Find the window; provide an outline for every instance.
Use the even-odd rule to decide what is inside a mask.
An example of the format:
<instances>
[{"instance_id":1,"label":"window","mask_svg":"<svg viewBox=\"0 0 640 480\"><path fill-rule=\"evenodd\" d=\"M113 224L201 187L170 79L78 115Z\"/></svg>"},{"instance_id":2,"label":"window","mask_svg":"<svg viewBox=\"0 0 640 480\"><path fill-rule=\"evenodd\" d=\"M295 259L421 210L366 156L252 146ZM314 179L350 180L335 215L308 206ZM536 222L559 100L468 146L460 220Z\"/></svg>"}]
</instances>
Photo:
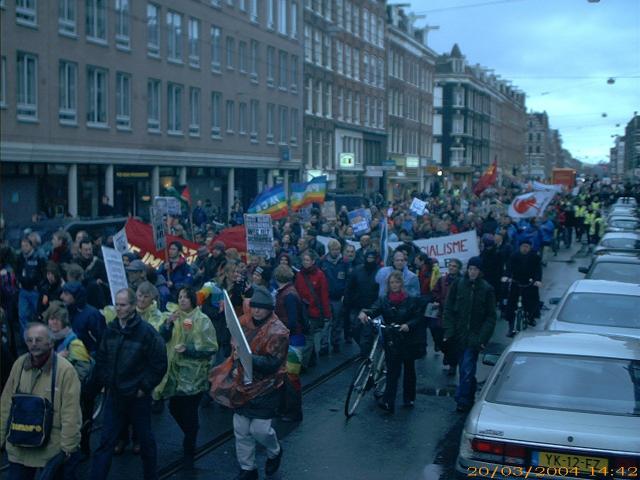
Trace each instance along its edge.
<instances>
[{"instance_id":1,"label":"window","mask_svg":"<svg viewBox=\"0 0 640 480\"><path fill-rule=\"evenodd\" d=\"M167 13L168 47L168 60L171 61L181 63L182 61L182 32L181 28L182 18L181 14L170 11Z\"/></svg>"},{"instance_id":2,"label":"window","mask_svg":"<svg viewBox=\"0 0 640 480\"><path fill-rule=\"evenodd\" d=\"M290 117L291 125L291 130L290 145L297 145L298 141L299 116L297 108L292 108Z\"/></svg>"},{"instance_id":3,"label":"window","mask_svg":"<svg viewBox=\"0 0 640 480\"><path fill-rule=\"evenodd\" d=\"M234 38L227 36L226 39L226 67L229 71L234 69L235 45L235 41Z\"/></svg>"},{"instance_id":4,"label":"window","mask_svg":"<svg viewBox=\"0 0 640 480\"><path fill-rule=\"evenodd\" d=\"M86 35L89 40L100 43L106 43L106 0L86 0L85 11L86 9Z\"/></svg>"},{"instance_id":5,"label":"window","mask_svg":"<svg viewBox=\"0 0 640 480\"><path fill-rule=\"evenodd\" d=\"M216 72L220 72L221 68L221 29L217 27L211 26L211 67L212 71Z\"/></svg>"},{"instance_id":6,"label":"window","mask_svg":"<svg viewBox=\"0 0 640 480\"><path fill-rule=\"evenodd\" d=\"M337 23L340 28L344 28L343 7L344 0L336 0L336 15Z\"/></svg>"},{"instance_id":7,"label":"window","mask_svg":"<svg viewBox=\"0 0 640 480\"><path fill-rule=\"evenodd\" d=\"M167 128L168 134L182 135L182 99L183 87L177 84L169 83L167 89L168 93L167 104Z\"/></svg>"},{"instance_id":8,"label":"window","mask_svg":"<svg viewBox=\"0 0 640 480\"><path fill-rule=\"evenodd\" d=\"M37 0L16 0L16 23L27 26L37 26Z\"/></svg>"},{"instance_id":9,"label":"window","mask_svg":"<svg viewBox=\"0 0 640 480\"><path fill-rule=\"evenodd\" d=\"M18 119L27 120L35 120L37 117L37 57L32 54L17 52L17 115Z\"/></svg>"},{"instance_id":10,"label":"window","mask_svg":"<svg viewBox=\"0 0 640 480\"><path fill-rule=\"evenodd\" d=\"M233 133L235 120L234 115L235 106L233 100L227 100L226 103L225 115L226 123L226 129L227 133Z\"/></svg>"},{"instance_id":11,"label":"window","mask_svg":"<svg viewBox=\"0 0 640 480\"><path fill-rule=\"evenodd\" d=\"M159 16L159 7L151 3L147 5L147 43L148 55L155 57L159 57L160 41Z\"/></svg>"},{"instance_id":12,"label":"window","mask_svg":"<svg viewBox=\"0 0 640 480\"><path fill-rule=\"evenodd\" d=\"M59 68L59 121L63 124L77 124L77 72L78 67L76 63L64 61L60 61ZM4 65L4 56L3 58L3 67Z\"/></svg>"},{"instance_id":13,"label":"window","mask_svg":"<svg viewBox=\"0 0 640 480\"><path fill-rule=\"evenodd\" d=\"M369 97L365 95L364 98L364 124L365 126L369 126L370 111L370 101Z\"/></svg>"},{"instance_id":14,"label":"window","mask_svg":"<svg viewBox=\"0 0 640 480\"><path fill-rule=\"evenodd\" d=\"M190 114L189 131L189 135L192 137L200 137L200 120L201 116L200 101L200 89L195 87L190 87L189 94L189 110Z\"/></svg>"},{"instance_id":15,"label":"window","mask_svg":"<svg viewBox=\"0 0 640 480\"><path fill-rule=\"evenodd\" d=\"M258 75L258 55L259 45L257 41L251 39L251 57L250 61L251 65L251 78L257 81Z\"/></svg>"},{"instance_id":16,"label":"window","mask_svg":"<svg viewBox=\"0 0 640 480\"><path fill-rule=\"evenodd\" d=\"M252 141L257 142L258 138L258 134L259 110L259 102L256 100L251 100L250 105L250 136Z\"/></svg>"},{"instance_id":17,"label":"window","mask_svg":"<svg viewBox=\"0 0 640 480\"><path fill-rule=\"evenodd\" d=\"M352 33L356 36L360 36L360 12L359 8L355 5L353 5L352 10L353 13L352 18L353 21L352 26Z\"/></svg>"},{"instance_id":18,"label":"window","mask_svg":"<svg viewBox=\"0 0 640 480\"><path fill-rule=\"evenodd\" d=\"M153 79L149 79L147 83L147 127L150 132L160 132L160 80Z\"/></svg>"},{"instance_id":19,"label":"window","mask_svg":"<svg viewBox=\"0 0 640 480\"><path fill-rule=\"evenodd\" d=\"M129 74L117 72L116 77L116 128L120 130L129 130L131 127L131 78Z\"/></svg>"},{"instance_id":20,"label":"window","mask_svg":"<svg viewBox=\"0 0 640 480\"><path fill-rule=\"evenodd\" d=\"M336 41L336 69L339 74L343 74L344 69L343 64L344 64L343 55L343 49L344 47L342 42L338 41Z\"/></svg>"},{"instance_id":21,"label":"window","mask_svg":"<svg viewBox=\"0 0 640 480\"><path fill-rule=\"evenodd\" d=\"M309 114L313 114L313 93L312 78L308 77L305 82L305 103L306 107L305 108L305 113Z\"/></svg>"},{"instance_id":22,"label":"window","mask_svg":"<svg viewBox=\"0 0 640 480\"><path fill-rule=\"evenodd\" d=\"M305 57L305 61L312 62L312 46L311 31L311 27L305 24L304 29L304 43Z\"/></svg>"},{"instance_id":23,"label":"window","mask_svg":"<svg viewBox=\"0 0 640 480\"><path fill-rule=\"evenodd\" d=\"M325 34L323 37L323 57L322 62L324 67L331 70L332 66L331 51L331 37Z\"/></svg>"},{"instance_id":24,"label":"window","mask_svg":"<svg viewBox=\"0 0 640 480\"><path fill-rule=\"evenodd\" d=\"M283 35L287 35L287 0L278 0L278 32Z\"/></svg>"},{"instance_id":25,"label":"window","mask_svg":"<svg viewBox=\"0 0 640 480\"><path fill-rule=\"evenodd\" d=\"M313 50L314 60L317 65L321 65L322 61L322 47L321 32L318 30L314 30L314 43Z\"/></svg>"},{"instance_id":26,"label":"window","mask_svg":"<svg viewBox=\"0 0 640 480\"><path fill-rule=\"evenodd\" d=\"M267 120L266 138L268 143L272 143L274 139L274 134L275 112L275 104L267 104L267 115L266 122Z\"/></svg>"},{"instance_id":27,"label":"window","mask_svg":"<svg viewBox=\"0 0 640 480\"><path fill-rule=\"evenodd\" d=\"M314 102L314 108L313 113L317 115L322 116L322 105L323 107L322 98L322 82L318 81L316 81L315 95Z\"/></svg>"},{"instance_id":28,"label":"window","mask_svg":"<svg viewBox=\"0 0 640 480\"><path fill-rule=\"evenodd\" d=\"M267 49L267 85L272 86L274 85L275 69L275 48L270 46Z\"/></svg>"},{"instance_id":29,"label":"window","mask_svg":"<svg viewBox=\"0 0 640 480\"><path fill-rule=\"evenodd\" d=\"M246 0L239 0L239 9L246 12Z\"/></svg>"},{"instance_id":30,"label":"window","mask_svg":"<svg viewBox=\"0 0 640 480\"><path fill-rule=\"evenodd\" d=\"M279 53L279 72L278 85L280 89L286 90L288 85L288 56L286 52L281 50Z\"/></svg>"},{"instance_id":31,"label":"window","mask_svg":"<svg viewBox=\"0 0 640 480\"><path fill-rule=\"evenodd\" d=\"M358 124L360 124L360 98L359 93L355 92L354 91L353 98L353 123Z\"/></svg>"},{"instance_id":32,"label":"window","mask_svg":"<svg viewBox=\"0 0 640 480\"><path fill-rule=\"evenodd\" d=\"M279 106L279 144L287 144L288 140L288 111L287 107L283 106Z\"/></svg>"},{"instance_id":33,"label":"window","mask_svg":"<svg viewBox=\"0 0 640 480\"><path fill-rule=\"evenodd\" d=\"M338 87L337 93L338 103L337 119L341 121L343 120L344 116L344 91L342 87Z\"/></svg>"},{"instance_id":34,"label":"window","mask_svg":"<svg viewBox=\"0 0 640 480\"><path fill-rule=\"evenodd\" d=\"M250 15L251 21L256 22L258 21L258 0L250 0Z\"/></svg>"},{"instance_id":35,"label":"window","mask_svg":"<svg viewBox=\"0 0 640 480\"><path fill-rule=\"evenodd\" d=\"M290 88L292 93L296 93L297 92L298 70L298 57L292 54L291 59L291 79Z\"/></svg>"},{"instance_id":36,"label":"window","mask_svg":"<svg viewBox=\"0 0 640 480\"><path fill-rule=\"evenodd\" d=\"M246 135L247 131L247 105L244 101L239 103L238 127L238 131L240 135Z\"/></svg>"},{"instance_id":37,"label":"window","mask_svg":"<svg viewBox=\"0 0 640 480\"><path fill-rule=\"evenodd\" d=\"M345 3L345 17L344 21L345 25L344 26L347 31L351 32L352 24L352 17L351 2L347 0Z\"/></svg>"},{"instance_id":38,"label":"window","mask_svg":"<svg viewBox=\"0 0 640 480\"><path fill-rule=\"evenodd\" d=\"M87 126L101 126L103 127L107 125L107 97L108 93L107 84L107 70L92 66L87 66Z\"/></svg>"},{"instance_id":39,"label":"window","mask_svg":"<svg viewBox=\"0 0 640 480\"><path fill-rule=\"evenodd\" d=\"M6 57L2 56L0 59L0 108L6 107Z\"/></svg>"},{"instance_id":40,"label":"window","mask_svg":"<svg viewBox=\"0 0 640 480\"><path fill-rule=\"evenodd\" d=\"M274 0L266 0L267 18L267 28L271 29L275 29L274 8Z\"/></svg>"},{"instance_id":41,"label":"window","mask_svg":"<svg viewBox=\"0 0 640 480\"><path fill-rule=\"evenodd\" d=\"M59 33L66 35L75 36L77 32L76 1L78 0L59 0L59 12L58 25Z\"/></svg>"},{"instance_id":42,"label":"window","mask_svg":"<svg viewBox=\"0 0 640 480\"><path fill-rule=\"evenodd\" d=\"M380 48L384 48L384 30L383 19L378 17L377 22L377 44Z\"/></svg>"},{"instance_id":43,"label":"window","mask_svg":"<svg viewBox=\"0 0 640 480\"><path fill-rule=\"evenodd\" d=\"M211 110L212 114L211 119L211 136L216 138L220 138L221 128L221 108L222 94L219 92L212 92L211 99Z\"/></svg>"},{"instance_id":44,"label":"window","mask_svg":"<svg viewBox=\"0 0 640 480\"><path fill-rule=\"evenodd\" d=\"M345 99L345 121L349 123L353 122L352 121L352 94L350 90L346 90Z\"/></svg>"},{"instance_id":45,"label":"window","mask_svg":"<svg viewBox=\"0 0 640 480\"><path fill-rule=\"evenodd\" d=\"M248 63L248 55L246 42L240 41L238 47L238 68L241 73L247 73Z\"/></svg>"},{"instance_id":46,"label":"window","mask_svg":"<svg viewBox=\"0 0 640 480\"><path fill-rule=\"evenodd\" d=\"M325 84L324 94L323 101L324 102L323 109L324 113L327 118L331 118L332 114L332 84Z\"/></svg>"},{"instance_id":47,"label":"window","mask_svg":"<svg viewBox=\"0 0 640 480\"><path fill-rule=\"evenodd\" d=\"M352 76L352 47L348 45L345 45L345 74L348 78Z\"/></svg>"},{"instance_id":48,"label":"window","mask_svg":"<svg viewBox=\"0 0 640 480\"><path fill-rule=\"evenodd\" d=\"M298 38L298 5L296 2L292 2L290 8L290 12L291 38Z\"/></svg>"},{"instance_id":49,"label":"window","mask_svg":"<svg viewBox=\"0 0 640 480\"><path fill-rule=\"evenodd\" d=\"M200 64L200 21L194 18L190 18L188 25L189 51L189 65L195 68L199 68Z\"/></svg>"},{"instance_id":50,"label":"window","mask_svg":"<svg viewBox=\"0 0 640 480\"><path fill-rule=\"evenodd\" d=\"M115 0L116 30L116 34L115 39L117 48L125 50L130 50L130 9L129 0Z\"/></svg>"}]
</instances>

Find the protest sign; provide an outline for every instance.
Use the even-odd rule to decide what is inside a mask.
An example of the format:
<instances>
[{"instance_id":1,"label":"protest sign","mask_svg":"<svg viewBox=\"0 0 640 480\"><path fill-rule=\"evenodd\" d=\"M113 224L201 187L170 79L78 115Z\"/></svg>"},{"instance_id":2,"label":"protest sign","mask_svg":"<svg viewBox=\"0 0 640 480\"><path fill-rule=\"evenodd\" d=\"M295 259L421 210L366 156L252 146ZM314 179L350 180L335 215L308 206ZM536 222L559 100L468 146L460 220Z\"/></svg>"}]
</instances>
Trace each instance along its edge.
<instances>
[{"instance_id":1,"label":"protest sign","mask_svg":"<svg viewBox=\"0 0 640 480\"><path fill-rule=\"evenodd\" d=\"M247 247L247 253L251 255L258 255L263 256L268 259L275 256L275 251L273 245L273 236L272 217L268 214L244 214L244 223L246 231Z\"/></svg>"},{"instance_id":2,"label":"protest sign","mask_svg":"<svg viewBox=\"0 0 640 480\"><path fill-rule=\"evenodd\" d=\"M116 293L122 289L128 288L128 282L121 254L114 249L103 246L101 248L109 285L112 302L115 306L116 301L115 300Z\"/></svg>"},{"instance_id":3,"label":"protest sign","mask_svg":"<svg viewBox=\"0 0 640 480\"><path fill-rule=\"evenodd\" d=\"M365 209L360 208L352 211L348 213L349 222L353 229L354 233L357 237L362 236L370 231L369 221Z\"/></svg>"},{"instance_id":4,"label":"protest sign","mask_svg":"<svg viewBox=\"0 0 640 480\"><path fill-rule=\"evenodd\" d=\"M245 376L244 383L248 384L252 383L252 354L251 349L244 334L243 330L238 318L235 313L234 308L229 297L227 290L223 290L224 300L224 308L226 324L232 336L234 345L235 345L237 354L244 369Z\"/></svg>"},{"instance_id":5,"label":"protest sign","mask_svg":"<svg viewBox=\"0 0 640 480\"><path fill-rule=\"evenodd\" d=\"M426 210L426 202L414 197L410 207L410 211L411 211L417 215L420 216L424 214Z\"/></svg>"},{"instance_id":6,"label":"protest sign","mask_svg":"<svg viewBox=\"0 0 640 480\"><path fill-rule=\"evenodd\" d=\"M465 263L471 258L479 255L479 251L477 235L474 229L470 231L448 236L417 240L413 242L417 247L431 258L437 259L441 269L446 269L450 259L457 259Z\"/></svg>"},{"instance_id":7,"label":"protest sign","mask_svg":"<svg viewBox=\"0 0 640 480\"><path fill-rule=\"evenodd\" d=\"M121 254L125 253L128 249L128 241L125 226L121 230L116 233L113 237L113 243L116 250Z\"/></svg>"},{"instance_id":8,"label":"protest sign","mask_svg":"<svg viewBox=\"0 0 640 480\"><path fill-rule=\"evenodd\" d=\"M130 251L138 254L142 261L147 264L157 268L161 265L166 257L164 247L160 249L156 248L155 242L155 238L152 226L134 218L129 218L125 226ZM183 254L190 265L195 260L197 255L198 244L185 239L168 234L165 238L165 243L178 240L183 244ZM217 237L226 242L227 248L235 245L226 238L221 238L222 234ZM244 228L241 233L234 236L243 238L241 243L243 246L245 239Z\"/></svg>"},{"instance_id":9,"label":"protest sign","mask_svg":"<svg viewBox=\"0 0 640 480\"><path fill-rule=\"evenodd\" d=\"M335 201L325 201L321 206L321 212L322 216L326 218L328 220L335 220L336 218L336 208Z\"/></svg>"},{"instance_id":10,"label":"protest sign","mask_svg":"<svg viewBox=\"0 0 640 480\"><path fill-rule=\"evenodd\" d=\"M179 199L175 197L163 196L155 196L154 199L154 207L158 210L164 215L181 216L181 204Z\"/></svg>"},{"instance_id":11,"label":"protest sign","mask_svg":"<svg viewBox=\"0 0 640 480\"><path fill-rule=\"evenodd\" d=\"M164 219L164 215L160 210L150 206L150 215L153 232L153 238L156 251L157 250L162 250L166 248L165 224Z\"/></svg>"}]
</instances>

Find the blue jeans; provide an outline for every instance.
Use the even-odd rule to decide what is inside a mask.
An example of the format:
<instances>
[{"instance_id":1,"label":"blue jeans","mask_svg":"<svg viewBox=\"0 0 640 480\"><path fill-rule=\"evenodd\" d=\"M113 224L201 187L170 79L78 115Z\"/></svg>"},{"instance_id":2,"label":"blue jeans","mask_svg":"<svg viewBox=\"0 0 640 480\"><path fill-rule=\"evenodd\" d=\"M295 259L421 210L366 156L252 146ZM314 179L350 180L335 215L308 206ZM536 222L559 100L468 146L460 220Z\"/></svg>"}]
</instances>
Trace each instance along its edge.
<instances>
[{"instance_id":1,"label":"blue jeans","mask_svg":"<svg viewBox=\"0 0 640 480\"><path fill-rule=\"evenodd\" d=\"M456 390L455 399L458 405L465 406L469 406L473 404L475 399L475 394L477 386L477 382L475 376L479 351L471 348L466 348L460 352L458 363L459 365L459 384Z\"/></svg>"},{"instance_id":2,"label":"blue jeans","mask_svg":"<svg viewBox=\"0 0 640 480\"><path fill-rule=\"evenodd\" d=\"M102 434L100 444L94 454L91 475L92 480L107 480L115 447L119 439L120 433L129 418L138 435L141 449L141 457L143 464L144 480L157 480L157 446L151 428L151 399L150 394L141 398L133 397L116 397L110 392L105 399Z\"/></svg>"},{"instance_id":3,"label":"blue jeans","mask_svg":"<svg viewBox=\"0 0 640 480\"><path fill-rule=\"evenodd\" d=\"M7 480L34 480L38 469L33 467L28 467L21 464L9 462L9 468L7 474Z\"/></svg>"},{"instance_id":4,"label":"blue jeans","mask_svg":"<svg viewBox=\"0 0 640 480\"><path fill-rule=\"evenodd\" d=\"M19 289L19 302L18 306L19 316L19 320L21 331L21 337L23 337L25 328L28 323L35 321L38 308L39 293L35 290L31 290Z\"/></svg>"}]
</instances>

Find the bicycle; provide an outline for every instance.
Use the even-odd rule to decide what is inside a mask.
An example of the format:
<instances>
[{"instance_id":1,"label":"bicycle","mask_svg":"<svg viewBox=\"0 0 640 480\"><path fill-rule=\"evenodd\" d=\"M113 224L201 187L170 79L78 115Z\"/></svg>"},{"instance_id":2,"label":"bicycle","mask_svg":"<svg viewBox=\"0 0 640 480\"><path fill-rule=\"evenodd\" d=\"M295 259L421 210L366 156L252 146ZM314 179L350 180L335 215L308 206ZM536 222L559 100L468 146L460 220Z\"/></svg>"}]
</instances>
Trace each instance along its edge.
<instances>
[{"instance_id":1,"label":"bicycle","mask_svg":"<svg viewBox=\"0 0 640 480\"><path fill-rule=\"evenodd\" d=\"M503 280L509 284L509 290L507 298L510 298L510 294L514 284L519 288L519 290L516 309L514 315L514 325L512 331L508 332L508 336L512 337L516 335L520 332L526 330L529 324L534 325L533 321L529 319L530 315L525 310L523 305L522 294L524 289L532 287L534 283L532 279L529 279L529 282L525 284L521 284L513 281L512 279Z\"/></svg>"},{"instance_id":2,"label":"bicycle","mask_svg":"<svg viewBox=\"0 0 640 480\"><path fill-rule=\"evenodd\" d=\"M373 389L374 397L379 398L383 395L386 385L386 379L385 358L383 332L385 328L399 328L399 325L384 326L382 317L375 317L371 322L377 333L369 356L361 362L350 385L346 399L344 409L345 416L349 419L353 416L357 407L361 400L368 391Z\"/></svg>"}]
</instances>

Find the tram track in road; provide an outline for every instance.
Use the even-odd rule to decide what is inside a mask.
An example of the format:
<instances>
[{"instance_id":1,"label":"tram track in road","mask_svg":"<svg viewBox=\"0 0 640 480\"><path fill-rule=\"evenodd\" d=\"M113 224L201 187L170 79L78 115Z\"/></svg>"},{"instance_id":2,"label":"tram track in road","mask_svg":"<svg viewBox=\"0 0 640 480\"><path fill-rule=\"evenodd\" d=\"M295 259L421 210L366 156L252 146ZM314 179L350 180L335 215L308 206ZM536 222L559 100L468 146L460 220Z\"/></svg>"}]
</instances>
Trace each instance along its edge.
<instances>
[{"instance_id":1,"label":"tram track in road","mask_svg":"<svg viewBox=\"0 0 640 480\"><path fill-rule=\"evenodd\" d=\"M360 357L354 356L346 360L327 372L321 375L303 387L303 396L307 394L330 380L346 370ZM232 428L223 432L204 444L197 448L194 456L196 461L210 454L230 440L234 437ZM183 460L179 459L159 468L158 473L159 480L166 480L184 469Z\"/></svg>"}]
</instances>

